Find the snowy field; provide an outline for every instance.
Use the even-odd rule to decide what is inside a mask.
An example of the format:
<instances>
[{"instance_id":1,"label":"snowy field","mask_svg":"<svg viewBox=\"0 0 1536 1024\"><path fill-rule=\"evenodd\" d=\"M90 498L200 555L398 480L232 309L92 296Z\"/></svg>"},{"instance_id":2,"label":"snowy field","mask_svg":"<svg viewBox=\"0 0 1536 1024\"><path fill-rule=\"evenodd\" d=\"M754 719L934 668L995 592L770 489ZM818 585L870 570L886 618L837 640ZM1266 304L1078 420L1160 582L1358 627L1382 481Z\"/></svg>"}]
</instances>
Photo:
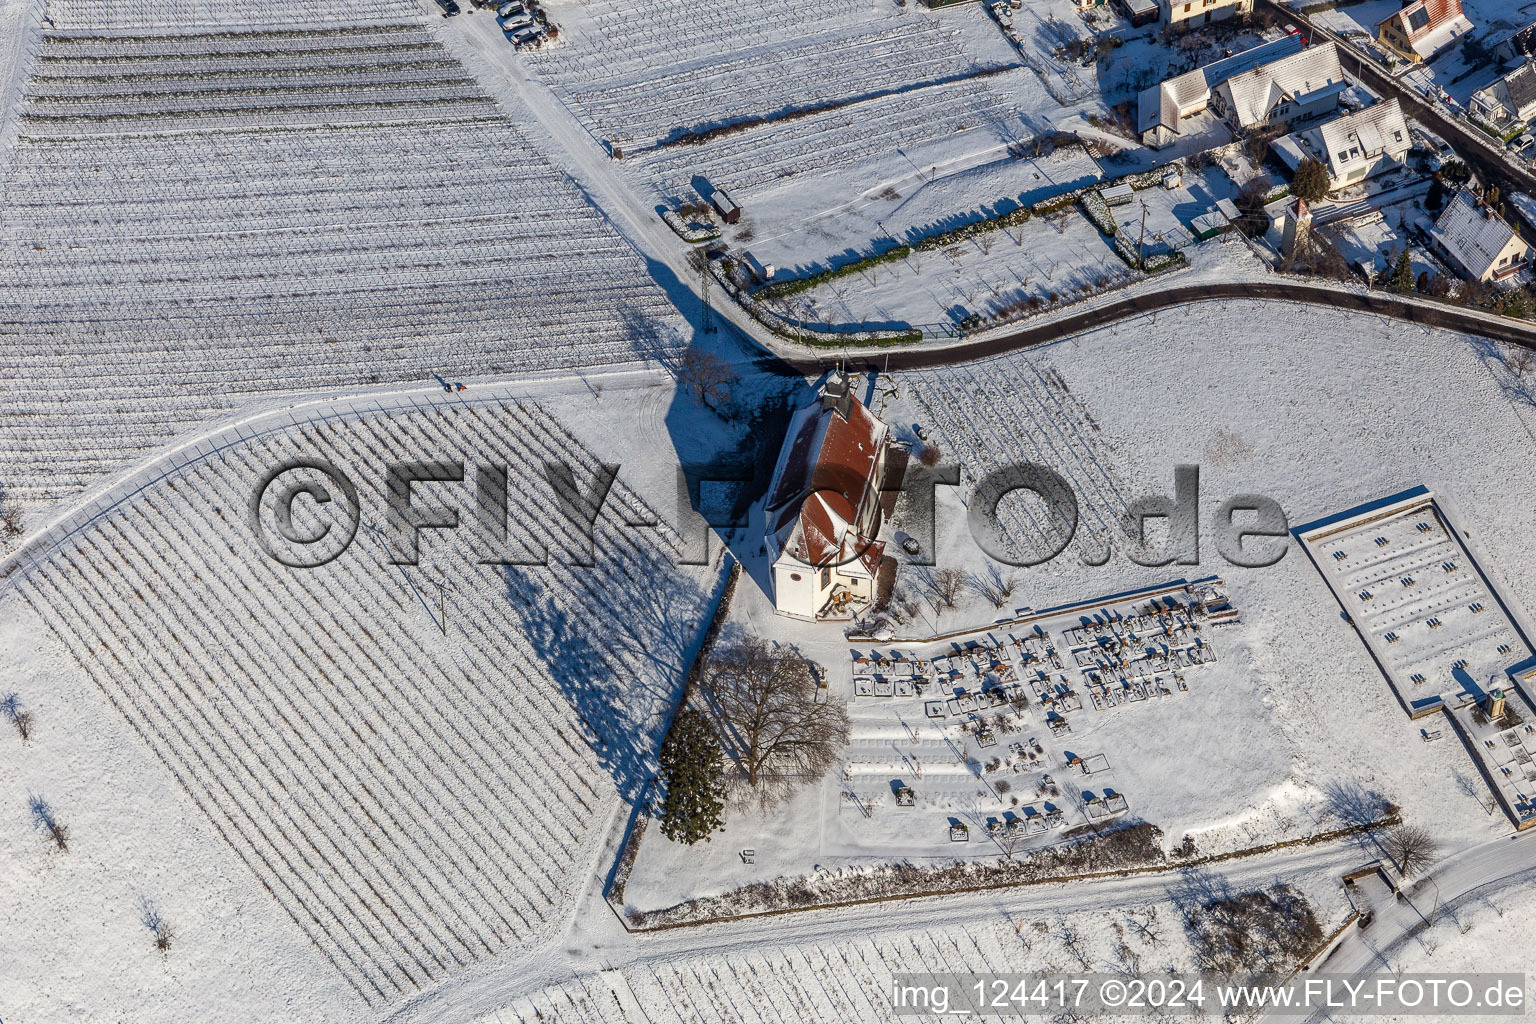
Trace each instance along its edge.
<instances>
[{"instance_id":1,"label":"snowy field","mask_svg":"<svg viewBox=\"0 0 1536 1024\"><path fill-rule=\"evenodd\" d=\"M676 346L680 321L636 253L420 24L159 37L47 32L31 67L0 213L0 323L13 356L1 371L9 398L0 418L0 484L20 501L38 503L71 494L117 465L258 394L639 361Z\"/></svg>"}]
</instances>

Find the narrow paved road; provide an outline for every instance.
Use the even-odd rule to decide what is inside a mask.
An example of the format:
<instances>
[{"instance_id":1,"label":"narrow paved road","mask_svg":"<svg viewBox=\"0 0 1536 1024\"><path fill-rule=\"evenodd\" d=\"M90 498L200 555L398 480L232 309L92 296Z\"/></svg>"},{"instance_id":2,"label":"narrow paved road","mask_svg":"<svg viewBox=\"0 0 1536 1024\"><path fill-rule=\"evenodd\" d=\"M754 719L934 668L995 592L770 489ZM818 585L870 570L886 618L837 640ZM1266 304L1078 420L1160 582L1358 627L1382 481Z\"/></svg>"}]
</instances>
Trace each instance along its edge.
<instances>
[{"instance_id":1,"label":"narrow paved road","mask_svg":"<svg viewBox=\"0 0 1536 1024\"><path fill-rule=\"evenodd\" d=\"M1379 907L1370 926L1351 929L1332 952L1312 970L1359 977L1398 969L1395 953L1444 912L1445 908L1487 887L1536 880L1536 831L1503 837L1459 852L1440 862L1399 901L1391 901ZM1296 1021L1296 1016L1269 1015L1264 1019Z\"/></svg>"},{"instance_id":2,"label":"narrow paved road","mask_svg":"<svg viewBox=\"0 0 1536 1024\"><path fill-rule=\"evenodd\" d=\"M1536 349L1536 324L1512 320L1476 310L1425 301L1417 297L1275 276L1268 280L1171 285L1164 289L1117 298L1083 301L1080 310L1036 325L1028 325L1005 334L946 344L926 343L920 347L852 350L835 349L815 350L780 343L777 347L784 361L797 372L814 375L839 362L867 370L929 368L980 359L1053 342L1123 320L1171 308L1203 302L1262 299L1314 305L1391 318L1421 326L1476 335Z\"/></svg>"}]
</instances>

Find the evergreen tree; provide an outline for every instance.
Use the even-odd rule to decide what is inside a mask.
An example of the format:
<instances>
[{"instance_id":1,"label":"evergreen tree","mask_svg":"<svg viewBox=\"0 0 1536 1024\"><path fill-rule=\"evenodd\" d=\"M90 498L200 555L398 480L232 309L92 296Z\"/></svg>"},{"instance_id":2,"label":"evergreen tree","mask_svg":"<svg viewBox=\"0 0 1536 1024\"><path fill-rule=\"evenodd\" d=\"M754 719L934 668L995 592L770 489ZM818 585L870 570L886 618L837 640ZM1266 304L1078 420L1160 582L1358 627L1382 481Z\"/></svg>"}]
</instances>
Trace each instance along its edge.
<instances>
[{"instance_id":1,"label":"evergreen tree","mask_svg":"<svg viewBox=\"0 0 1536 1024\"><path fill-rule=\"evenodd\" d=\"M1527 319L1530 315L1530 305L1524 290L1517 287L1505 294L1501 306L1501 312L1506 316L1521 319Z\"/></svg>"},{"instance_id":2,"label":"evergreen tree","mask_svg":"<svg viewBox=\"0 0 1536 1024\"><path fill-rule=\"evenodd\" d=\"M661 831L668 839L689 845L708 840L713 832L723 829L725 804L722 753L709 721L701 712L685 708L678 715L663 744L660 754L661 776L666 792L661 814Z\"/></svg>"},{"instance_id":3,"label":"evergreen tree","mask_svg":"<svg viewBox=\"0 0 1536 1024\"><path fill-rule=\"evenodd\" d=\"M1414 279L1408 250L1405 248L1401 254L1393 270L1388 283L1388 289L1393 292L1404 293L1414 291Z\"/></svg>"},{"instance_id":4,"label":"evergreen tree","mask_svg":"<svg viewBox=\"0 0 1536 1024\"><path fill-rule=\"evenodd\" d=\"M1447 196L1447 190L1440 177L1436 176L1431 181L1430 188L1425 200L1426 208L1431 211L1438 211L1444 207Z\"/></svg>"},{"instance_id":5,"label":"evergreen tree","mask_svg":"<svg viewBox=\"0 0 1536 1024\"><path fill-rule=\"evenodd\" d=\"M1322 163L1309 157L1299 164L1292 181L1292 194L1309 203L1313 203L1325 197L1329 189L1329 178L1327 170Z\"/></svg>"}]
</instances>

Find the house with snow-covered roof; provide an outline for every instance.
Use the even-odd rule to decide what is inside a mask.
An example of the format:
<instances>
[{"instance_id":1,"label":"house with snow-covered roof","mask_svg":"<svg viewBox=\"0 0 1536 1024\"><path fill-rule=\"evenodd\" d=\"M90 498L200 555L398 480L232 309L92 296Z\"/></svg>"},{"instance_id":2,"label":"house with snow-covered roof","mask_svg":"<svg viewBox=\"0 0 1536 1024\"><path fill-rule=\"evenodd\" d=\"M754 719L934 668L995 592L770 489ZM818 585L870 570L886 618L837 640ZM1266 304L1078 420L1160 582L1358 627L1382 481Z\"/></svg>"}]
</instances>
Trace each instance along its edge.
<instances>
[{"instance_id":1,"label":"house with snow-covered roof","mask_svg":"<svg viewBox=\"0 0 1536 1024\"><path fill-rule=\"evenodd\" d=\"M1289 35L1171 78L1142 92L1138 102L1138 132L1144 144L1153 148L1162 148L1175 142L1181 133L1180 122L1207 109L1211 102L1213 89L1233 76L1301 51L1304 45L1299 37Z\"/></svg>"},{"instance_id":2,"label":"house with snow-covered roof","mask_svg":"<svg viewBox=\"0 0 1536 1024\"><path fill-rule=\"evenodd\" d=\"M1529 265L1531 253L1526 243L1503 218L1468 189L1462 189L1453 196L1435 222L1429 234L1434 247L1466 277L1481 282L1504 281Z\"/></svg>"},{"instance_id":3,"label":"house with snow-covered roof","mask_svg":"<svg viewBox=\"0 0 1536 1024\"><path fill-rule=\"evenodd\" d=\"M1328 170L1330 191L1353 185L1379 174L1403 167L1413 143L1398 100L1394 98L1318 126L1274 140L1270 146L1293 173L1308 157L1322 162Z\"/></svg>"},{"instance_id":4,"label":"house with snow-covered roof","mask_svg":"<svg viewBox=\"0 0 1536 1024\"><path fill-rule=\"evenodd\" d=\"M1527 62L1488 86L1473 93L1470 104L1472 112L1496 129L1511 128L1519 122L1527 122L1536 116L1536 63Z\"/></svg>"},{"instance_id":5,"label":"house with snow-covered roof","mask_svg":"<svg viewBox=\"0 0 1536 1024\"><path fill-rule=\"evenodd\" d=\"M1473 25L1463 11L1460 0L1416 0L1377 24L1377 42L1391 53L1404 60L1414 63L1430 60L1473 29Z\"/></svg>"},{"instance_id":6,"label":"house with snow-covered roof","mask_svg":"<svg viewBox=\"0 0 1536 1024\"><path fill-rule=\"evenodd\" d=\"M849 619L871 606L885 545L877 539L881 514L881 497L891 444L890 430L855 397L849 377L840 371L827 380L815 401L794 414L765 501L766 548L772 567L773 600L778 613L808 620Z\"/></svg>"},{"instance_id":7,"label":"house with snow-covered roof","mask_svg":"<svg viewBox=\"0 0 1536 1024\"><path fill-rule=\"evenodd\" d=\"M1253 0L1158 0L1161 22L1165 25L1181 28L1190 28L1250 14L1253 8Z\"/></svg>"},{"instance_id":8,"label":"house with snow-covered roof","mask_svg":"<svg viewBox=\"0 0 1536 1024\"><path fill-rule=\"evenodd\" d=\"M1299 120L1335 111L1349 84L1343 72L1335 43L1331 41L1288 55L1235 75L1213 87L1211 106L1236 129L1251 129L1279 121Z\"/></svg>"}]
</instances>

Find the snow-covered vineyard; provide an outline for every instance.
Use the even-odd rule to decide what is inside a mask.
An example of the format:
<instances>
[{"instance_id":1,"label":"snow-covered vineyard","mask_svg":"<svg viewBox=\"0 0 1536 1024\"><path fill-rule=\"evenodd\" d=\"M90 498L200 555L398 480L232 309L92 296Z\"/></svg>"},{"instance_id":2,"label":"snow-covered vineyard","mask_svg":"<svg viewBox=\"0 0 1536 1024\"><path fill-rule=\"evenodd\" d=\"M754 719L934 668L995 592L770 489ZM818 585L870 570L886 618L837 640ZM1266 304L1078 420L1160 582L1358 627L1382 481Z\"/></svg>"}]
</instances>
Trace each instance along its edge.
<instances>
[{"instance_id":1,"label":"snow-covered vineyard","mask_svg":"<svg viewBox=\"0 0 1536 1024\"><path fill-rule=\"evenodd\" d=\"M455 458L508 465L519 480L535 476L546 459L564 461L581 481L597 469L596 459L538 406L453 404L380 416L323 421L252 438L141 493L129 506L69 538L46 561L11 580L55 630L262 884L364 999L381 1004L476 960L538 937L564 916L620 790L634 786L649 718L672 697L699 621L703 590L674 567L676 537L664 527L647 542L622 523L655 517L624 485L616 483L597 525L596 567L571 567L585 555L568 522L538 513L542 496L522 487L509 494L509 515L550 552L551 565L486 569L467 551L429 548L420 566L389 566L382 540L382 466L398 458ZM244 518L251 491L268 471L294 458L318 456L342 468L363 492L362 528L351 551L321 569L292 571L261 555ZM616 623L608 611L617 599L631 612Z\"/></svg>"},{"instance_id":2,"label":"snow-covered vineyard","mask_svg":"<svg viewBox=\"0 0 1536 1024\"><path fill-rule=\"evenodd\" d=\"M940 18L925 10L880 9L852 0L817 5L800 0L787 4L708 2L690 8L685 19L664 5L632 0L601 0L562 22L565 44L534 56L530 65L549 82L593 136L619 148L665 196L691 195L697 177L747 194L889 154L895 149L914 152L957 133L980 128L1007 142L1021 137L1018 110L1046 94L979 9L958 10ZM758 118L769 121L696 144L657 146L680 137ZM782 120L785 113L808 111L836 103L840 108Z\"/></svg>"},{"instance_id":3,"label":"snow-covered vineyard","mask_svg":"<svg viewBox=\"0 0 1536 1024\"><path fill-rule=\"evenodd\" d=\"M618 363L652 357L676 344L676 315L634 251L419 23L337 29L203 34L193 36L46 34L29 80L0 213L0 324L11 356L1 371L9 398L0 416L0 481L16 499L38 501L70 494L114 466L255 393Z\"/></svg>"}]
</instances>

